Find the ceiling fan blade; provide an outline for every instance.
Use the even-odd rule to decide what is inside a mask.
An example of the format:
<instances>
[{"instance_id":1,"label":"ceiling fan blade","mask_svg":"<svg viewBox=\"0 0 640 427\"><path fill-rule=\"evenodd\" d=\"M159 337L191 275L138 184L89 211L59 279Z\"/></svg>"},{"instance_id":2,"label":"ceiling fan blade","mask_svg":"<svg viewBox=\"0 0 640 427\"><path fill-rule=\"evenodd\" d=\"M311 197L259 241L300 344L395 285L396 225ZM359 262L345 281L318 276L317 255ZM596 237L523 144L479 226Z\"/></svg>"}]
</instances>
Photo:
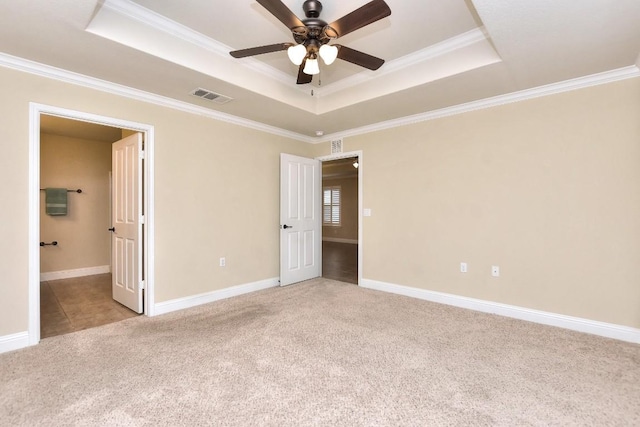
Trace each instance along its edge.
<instances>
[{"instance_id":1,"label":"ceiling fan blade","mask_svg":"<svg viewBox=\"0 0 640 427\"><path fill-rule=\"evenodd\" d=\"M232 51L229 53L235 58L241 58L274 52L286 50L294 44L290 43L278 43L280 44L275 44L256 47Z\"/></svg>"},{"instance_id":2,"label":"ceiling fan blade","mask_svg":"<svg viewBox=\"0 0 640 427\"><path fill-rule=\"evenodd\" d=\"M362 52L340 45L335 45L338 49L338 53L337 58L344 60L371 70L377 70L384 64L384 60Z\"/></svg>"},{"instance_id":3,"label":"ceiling fan blade","mask_svg":"<svg viewBox=\"0 0 640 427\"><path fill-rule=\"evenodd\" d=\"M304 23L283 3L279 0L257 0L258 3L264 7L268 11L285 25L291 29L298 27L303 27Z\"/></svg>"},{"instance_id":4,"label":"ceiling fan blade","mask_svg":"<svg viewBox=\"0 0 640 427\"><path fill-rule=\"evenodd\" d=\"M300 66L299 69L297 80L297 84L307 84L312 82L313 76L305 73L303 71L304 68L306 63L306 59L305 59Z\"/></svg>"},{"instance_id":5,"label":"ceiling fan blade","mask_svg":"<svg viewBox=\"0 0 640 427\"><path fill-rule=\"evenodd\" d=\"M386 17L391 14L391 10L384 0L374 0L370 2L346 15L327 26L326 33L329 37L340 37Z\"/></svg>"}]
</instances>

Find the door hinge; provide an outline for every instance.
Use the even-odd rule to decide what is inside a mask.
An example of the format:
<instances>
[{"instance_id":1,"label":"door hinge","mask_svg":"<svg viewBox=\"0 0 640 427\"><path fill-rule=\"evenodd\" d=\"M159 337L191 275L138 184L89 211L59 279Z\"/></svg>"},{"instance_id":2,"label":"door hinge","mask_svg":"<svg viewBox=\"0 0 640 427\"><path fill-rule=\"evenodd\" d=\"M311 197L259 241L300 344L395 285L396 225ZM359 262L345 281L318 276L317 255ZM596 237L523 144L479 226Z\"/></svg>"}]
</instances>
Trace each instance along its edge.
<instances>
[{"instance_id":1,"label":"door hinge","mask_svg":"<svg viewBox=\"0 0 640 427\"><path fill-rule=\"evenodd\" d=\"M143 290L145 289L145 282L143 279L140 283L140 289Z\"/></svg>"},{"instance_id":2,"label":"door hinge","mask_svg":"<svg viewBox=\"0 0 640 427\"><path fill-rule=\"evenodd\" d=\"M142 215L140 217L140 224L144 224L145 222L145 217L146 216Z\"/></svg>"},{"instance_id":3,"label":"door hinge","mask_svg":"<svg viewBox=\"0 0 640 427\"><path fill-rule=\"evenodd\" d=\"M145 151L140 151L140 157L141 159L145 159Z\"/></svg>"}]
</instances>

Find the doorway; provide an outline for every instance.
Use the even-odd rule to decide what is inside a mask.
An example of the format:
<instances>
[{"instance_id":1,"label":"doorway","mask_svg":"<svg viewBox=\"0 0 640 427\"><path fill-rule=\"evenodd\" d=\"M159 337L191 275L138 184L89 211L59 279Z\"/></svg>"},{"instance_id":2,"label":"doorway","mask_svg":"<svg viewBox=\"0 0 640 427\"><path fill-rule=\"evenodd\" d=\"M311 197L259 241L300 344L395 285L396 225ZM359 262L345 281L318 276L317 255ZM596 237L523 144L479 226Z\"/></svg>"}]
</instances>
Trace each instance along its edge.
<instances>
[{"instance_id":1,"label":"doorway","mask_svg":"<svg viewBox=\"0 0 640 427\"><path fill-rule=\"evenodd\" d=\"M121 140L128 131L119 128L42 114L40 120L40 186L41 190L40 233L41 242L40 263L40 299L41 339L120 321L137 315L112 299L112 280L111 233L112 179L112 158L113 144ZM67 194L63 216L47 203L50 188L66 187Z\"/></svg>"},{"instance_id":2,"label":"doorway","mask_svg":"<svg viewBox=\"0 0 640 427\"><path fill-rule=\"evenodd\" d=\"M111 273L100 271L104 265L93 268L82 268L64 272L56 276L55 272L47 276L49 288L42 290L41 282L41 251L55 247L48 239L41 240L41 211L45 208L41 191L41 164L47 154L41 140L41 129L51 125L50 121L59 124L72 122L77 125L96 129L101 126L103 131L114 131L118 133L118 140L131 133L141 133L145 140L145 166L140 175L142 182L142 194L140 206L144 213L140 218L145 227L141 247L145 256L139 265L144 274L144 280L140 280L140 286L145 288L144 313L149 316L153 315L153 277L153 217L153 126L32 103L30 107L30 187L29 212L29 345L38 344L41 337L40 322L41 318L40 303L52 295L44 292L54 293L58 288L58 295L53 295L57 303L63 294L70 298L77 308L83 304L77 304L86 298L97 297L104 301L106 297L105 293L110 291ZM115 311L110 309L108 314L84 315L84 326L79 322L80 329L132 316L122 306ZM73 196L82 196L82 193L69 193L69 205L73 206ZM111 247L106 250L109 255L107 262L111 266ZM69 235L61 232L61 239L68 239ZM99 229L108 235L108 226ZM87 291L83 294L79 289L80 284ZM97 212L85 212L84 215L96 215ZM109 177L105 177L105 181L109 186ZM92 187L92 193L100 191ZM79 208L82 204L76 203L75 207ZM100 210L104 212L107 208L103 206ZM118 305L109 298L108 302ZM112 199L109 195L106 205ZM78 187L89 185L80 183ZM61 133L61 130L48 131ZM54 279L66 281L65 284ZM64 186L58 183L54 185Z\"/></svg>"},{"instance_id":3,"label":"doorway","mask_svg":"<svg viewBox=\"0 0 640 427\"><path fill-rule=\"evenodd\" d=\"M322 164L322 206L323 210L322 245L322 276L326 278L359 285L361 276L360 266L361 254L361 174L362 152L352 152L321 158Z\"/></svg>"}]
</instances>

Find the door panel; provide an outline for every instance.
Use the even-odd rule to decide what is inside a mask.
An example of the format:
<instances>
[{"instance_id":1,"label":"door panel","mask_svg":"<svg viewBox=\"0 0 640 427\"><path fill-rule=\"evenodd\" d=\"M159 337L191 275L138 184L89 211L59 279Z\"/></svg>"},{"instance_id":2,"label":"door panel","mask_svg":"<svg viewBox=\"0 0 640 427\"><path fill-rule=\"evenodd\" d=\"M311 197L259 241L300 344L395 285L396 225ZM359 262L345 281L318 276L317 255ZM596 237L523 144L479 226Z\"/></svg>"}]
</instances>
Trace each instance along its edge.
<instances>
[{"instance_id":1,"label":"door panel","mask_svg":"<svg viewBox=\"0 0 640 427\"><path fill-rule=\"evenodd\" d=\"M112 147L112 171L114 184L112 198L113 213L112 220L112 293L115 300L138 313L142 313L143 309L142 282L142 225L140 217L140 208L142 201L142 197L140 174L142 170L142 134L138 133L114 143Z\"/></svg>"},{"instance_id":2,"label":"door panel","mask_svg":"<svg viewBox=\"0 0 640 427\"><path fill-rule=\"evenodd\" d=\"M281 229L280 280L282 286L321 276L321 206L320 202L321 186L321 167L319 161L281 153L281 207L280 211Z\"/></svg>"}]
</instances>

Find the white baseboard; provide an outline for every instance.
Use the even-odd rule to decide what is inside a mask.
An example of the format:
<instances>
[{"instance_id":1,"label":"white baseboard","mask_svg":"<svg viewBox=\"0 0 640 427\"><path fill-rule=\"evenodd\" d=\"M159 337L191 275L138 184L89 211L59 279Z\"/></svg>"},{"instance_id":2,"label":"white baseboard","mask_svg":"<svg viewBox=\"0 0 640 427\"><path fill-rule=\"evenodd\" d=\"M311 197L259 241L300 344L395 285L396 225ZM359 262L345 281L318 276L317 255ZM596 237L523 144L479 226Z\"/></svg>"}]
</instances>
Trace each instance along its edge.
<instances>
[{"instance_id":1,"label":"white baseboard","mask_svg":"<svg viewBox=\"0 0 640 427\"><path fill-rule=\"evenodd\" d=\"M24 332L2 336L0 336L0 354L3 353L20 349L29 346L29 335L27 331Z\"/></svg>"},{"instance_id":2,"label":"white baseboard","mask_svg":"<svg viewBox=\"0 0 640 427\"><path fill-rule=\"evenodd\" d=\"M102 266L90 267L70 270L66 270L50 272L45 272L40 274L40 281L46 281L63 279L88 276L109 273L110 271L110 265L104 265Z\"/></svg>"},{"instance_id":3,"label":"white baseboard","mask_svg":"<svg viewBox=\"0 0 640 427\"><path fill-rule=\"evenodd\" d=\"M323 241L333 242L340 243L354 244L358 244L358 240L356 239L349 239L337 238L327 237L323 237Z\"/></svg>"},{"instance_id":4,"label":"white baseboard","mask_svg":"<svg viewBox=\"0 0 640 427\"><path fill-rule=\"evenodd\" d=\"M487 301L438 292L381 282L363 278L360 287L387 292L429 301L503 316L567 329L640 344L640 329L581 318L574 317Z\"/></svg>"},{"instance_id":5,"label":"white baseboard","mask_svg":"<svg viewBox=\"0 0 640 427\"><path fill-rule=\"evenodd\" d=\"M220 300L245 294L278 286L279 282L279 278L273 278L260 281L241 285L187 297L172 300L155 304L154 315L160 315L209 303Z\"/></svg>"}]
</instances>

